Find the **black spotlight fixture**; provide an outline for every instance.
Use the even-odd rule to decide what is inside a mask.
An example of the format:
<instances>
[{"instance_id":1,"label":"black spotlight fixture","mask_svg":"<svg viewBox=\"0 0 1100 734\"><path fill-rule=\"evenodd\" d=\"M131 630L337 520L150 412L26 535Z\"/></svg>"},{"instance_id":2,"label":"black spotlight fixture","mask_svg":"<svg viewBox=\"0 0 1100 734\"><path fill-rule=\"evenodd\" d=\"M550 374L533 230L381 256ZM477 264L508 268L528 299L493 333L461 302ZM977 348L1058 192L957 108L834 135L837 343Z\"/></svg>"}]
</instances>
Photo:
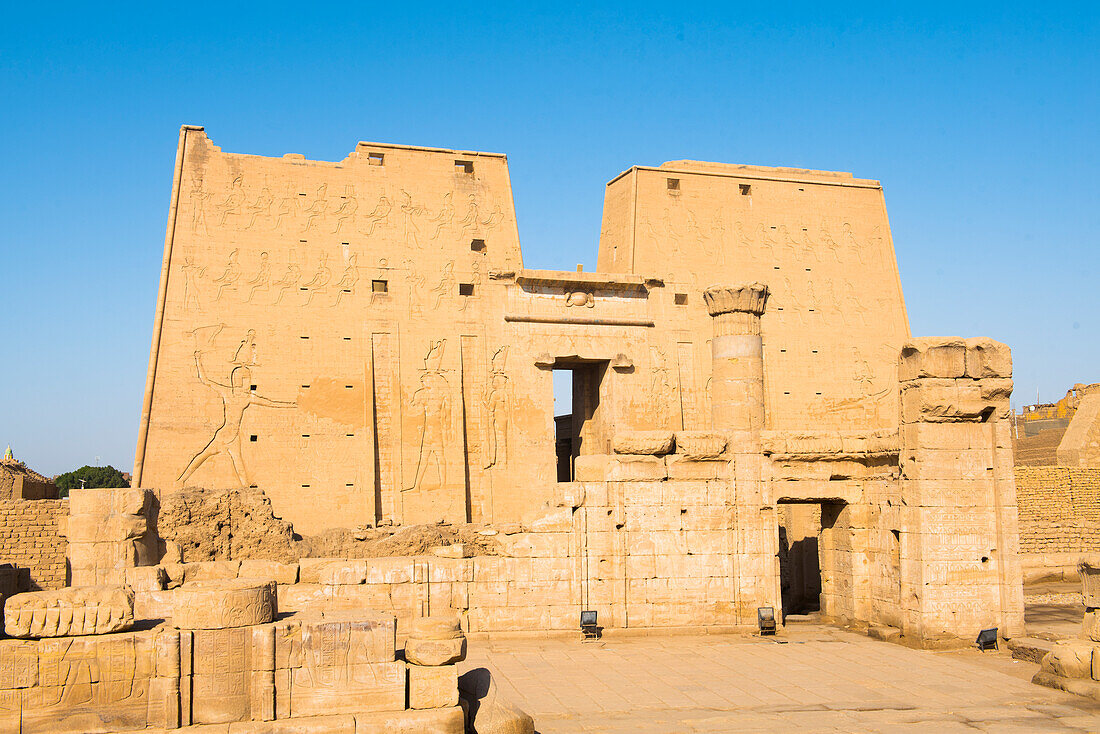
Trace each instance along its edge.
<instances>
[{"instance_id":1,"label":"black spotlight fixture","mask_svg":"<svg viewBox=\"0 0 1100 734\"><path fill-rule=\"evenodd\" d=\"M593 610L582 610L580 616L580 626L583 636L583 640L595 640L599 638L599 631L597 623L597 611Z\"/></svg>"},{"instance_id":2,"label":"black spotlight fixture","mask_svg":"<svg viewBox=\"0 0 1100 734\"><path fill-rule=\"evenodd\" d=\"M773 607L758 607L757 611L759 631L761 635L774 635L776 632L776 621Z\"/></svg>"},{"instance_id":3,"label":"black spotlight fixture","mask_svg":"<svg viewBox=\"0 0 1100 734\"><path fill-rule=\"evenodd\" d=\"M980 631L976 640L976 644L979 650L983 651L992 649L999 650L998 641L998 628L989 628Z\"/></svg>"}]
</instances>

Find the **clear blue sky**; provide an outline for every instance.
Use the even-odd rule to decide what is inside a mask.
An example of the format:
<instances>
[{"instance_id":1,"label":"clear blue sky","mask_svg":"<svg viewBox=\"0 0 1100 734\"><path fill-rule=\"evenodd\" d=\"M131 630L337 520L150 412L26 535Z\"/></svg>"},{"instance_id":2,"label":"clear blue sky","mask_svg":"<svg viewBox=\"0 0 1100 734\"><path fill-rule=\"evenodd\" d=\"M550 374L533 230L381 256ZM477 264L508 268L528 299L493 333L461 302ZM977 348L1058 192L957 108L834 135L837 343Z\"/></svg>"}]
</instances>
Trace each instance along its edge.
<instances>
[{"instance_id":1,"label":"clear blue sky","mask_svg":"<svg viewBox=\"0 0 1100 734\"><path fill-rule=\"evenodd\" d=\"M1100 189L1097 184L1100 101L1100 36L1096 3L1047 10L1048 3L918 4L920 15L898 15L892 5L785 4L759 11L675 3L629 4L625 10L585 2L566 9L388 3L384 6L306 2L289 6L182 3L119 5L8 4L0 28L0 442L49 475L95 461L131 468L143 392L178 127L198 123L227 151L340 160L362 139L508 153L525 260L529 267L594 269L604 183L629 166L682 158L842 170L883 181L913 334L988 336L1010 343L1016 357L1016 404L1057 398L1075 381L1100 381Z\"/></svg>"}]
</instances>

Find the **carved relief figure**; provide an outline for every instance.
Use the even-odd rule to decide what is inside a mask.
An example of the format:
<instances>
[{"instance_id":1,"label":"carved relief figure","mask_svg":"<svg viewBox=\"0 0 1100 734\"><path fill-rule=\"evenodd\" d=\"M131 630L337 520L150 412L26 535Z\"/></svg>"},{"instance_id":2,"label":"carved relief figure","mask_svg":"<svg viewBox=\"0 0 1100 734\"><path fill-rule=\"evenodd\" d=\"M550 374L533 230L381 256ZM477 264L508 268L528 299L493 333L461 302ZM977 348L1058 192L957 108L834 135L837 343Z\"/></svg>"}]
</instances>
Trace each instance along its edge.
<instances>
[{"instance_id":1,"label":"carved relief figure","mask_svg":"<svg viewBox=\"0 0 1100 734\"><path fill-rule=\"evenodd\" d=\"M417 466L412 484L406 490L423 490L426 476L430 472L435 473L436 483L428 488L437 488L445 485L446 476L445 446L450 438L451 415L450 388L440 369L446 339L430 344L425 360L425 367L420 378L420 387L413 393L410 403L410 408L420 424Z\"/></svg>"},{"instance_id":2,"label":"carved relief figure","mask_svg":"<svg viewBox=\"0 0 1100 734\"><path fill-rule=\"evenodd\" d=\"M336 285L337 294L334 305L338 305L344 295L349 295L354 293L354 289L359 277L357 265L357 254L351 254L347 266L343 272L341 279Z\"/></svg>"},{"instance_id":3,"label":"carved relief figure","mask_svg":"<svg viewBox=\"0 0 1100 734\"><path fill-rule=\"evenodd\" d=\"M463 218L460 222L461 228L460 238L464 239L468 236L476 234L480 225L478 205L474 194L469 194L468 199L467 210Z\"/></svg>"},{"instance_id":4,"label":"carved relief figure","mask_svg":"<svg viewBox=\"0 0 1100 734\"><path fill-rule=\"evenodd\" d=\"M435 300L433 306L433 310L437 310L443 299L450 296L454 289L456 281L453 271L454 262L450 261L443 266L440 282L431 292L435 295Z\"/></svg>"},{"instance_id":5,"label":"carved relief figure","mask_svg":"<svg viewBox=\"0 0 1100 734\"><path fill-rule=\"evenodd\" d=\"M203 190L202 181L198 179L193 179L191 190L189 196L192 211L191 226L192 233L200 233L204 235L208 234L206 223L205 204L211 195Z\"/></svg>"},{"instance_id":6,"label":"carved relief figure","mask_svg":"<svg viewBox=\"0 0 1100 734\"><path fill-rule=\"evenodd\" d=\"M265 184L254 203L248 206L248 211L251 212L249 221L244 229L249 230L254 226L259 218L262 217L270 221L271 217L271 209L274 203L274 197L269 188Z\"/></svg>"},{"instance_id":7,"label":"carved relief figure","mask_svg":"<svg viewBox=\"0 0 1100 734\"><path fill-rule=\"evenodd\" d=\"M238 175L233 180L230 193L227 197L219 206L221 213L219 223L220 227L225 225L229 216L238 216L242 214L245 201L245 194L243 188L243 175Z\"/></svg>"},{"instance_id":8,"label":"carved relief figure","mask_svg":"<svg viewBox=\"0 0 1100 734\"><path fill-rule=\"evenodd\" d=\"M249 329L235 351L231 363L237 365L241 365L249 367L257 365L257 349L255 341L255 337L256 333L254 329Z\"/></svg>"},{"instance_id":9,"label":"carved relief figure","mask_svg":"<svg viewBox=\"0 0 1100 734\"><path fill-rule=\"evenodd\" d=\"M451 199L451 192L446 192L443 196L443 204L438 214L428 221L436 225L429 239L431 241L435 241L443 229L450 225L454 217L454 208Z\"/></svg>"},{"instance_id":10,"label":"carved relief figure","mask_svg":"<svg viewBox=\"0 0 1100 734\"><path fill-rule=\"evenodd\" d=\"M758 238L761 251L765 249L772 260L775 260L775 247L777 243L770 229L764 223L760 223L758 228L759 234Z\"/></svg>"},{"instance_id":11,"label":"carved relief figure","mask_svg":"<svg viewBox=\"0 0 1100 734\"><path fill-rule=\"evenodd\" d=\"M272 227L273 231L279 229L285 219L292 220L297 216L298 208L298 196L294 191L291 184L288 184L285 194L279 199L279 203L275 218Z\"/></svg>"},{"instance_id":12,"label":"carved relief figure","mask_svg":"<svg viewBox=\"0 0 1100 734\"><path fill-rule=\"evenodd\" d=\"M307 216L305 225L302 231L307 232L317 220L323 220L328 207L327 192L327 183L323 183L318 187L316 195L310 205L304 210Z\"/></svg>"},{"instance_id":13,"label":"carved relief figure","mask_svg":"<svg viewBox=\"0 0 1100 734\"><path fill-rule=\"evenodd\" d=\"M837 263L841 262L840 253L840 246L832 236L829 230L825 219L822 219L820 227L820 238L821 242L832 255Z\"/></svg>"},{"instance_id":14,"label":"carved relief figure","mask_svg":"<svg viewBox=\"0 0 1100 734\"><path fill-rule=\"evenodd\" d=\"M658 412L658 419L661 425L665 425L668 412L676 403L675 399L675 392L669 377L669 372L663 350L657 347L651 347L653 362L650 391L651 397L651 404Z\"/></svg>"},{"instance_id":15,"label":"carved relief figure","mask_svg":"<svg viewBox=\"0 0 1100 734\"><path fill-rule=\"evenodd\" d=\"M215 300L219 300L226 289L236 290L236 283L240 279L241 273L239 262L239 249L233 249L229 256L226 268L222 275L215 279L214 283L218 285L217 294Z\"/></svg>"},{"instance_id":16,"label":"carved relief figure","mask_svg":"<svg viewBox=\"0 0 1100 734\"><path fill-rule=\"evenodd\" d=\"M266 251L260 253L260 262L258 271L254 277L248 280L248 284L252 286L246 299L246 303L251 303L256 293L260 291L267 292L270 287L270 269L268 253Z\"/></svg>"},{"instance_id":17,"label":"carved relief figure","mask_svg":"<svg viewBox=\"0 0 1100 734\"><path fill-rule=\"evenodd\" d=\"M403 263L406 275L406 281L409 291L409 307L410 315L415 315L419 316L423 314L423 300L422 289L426 284L426 277L419 272L414 263L410 260L406 259Z\"/></svg>"},{"instance_id":18,"label":"carved relief figure","mask_svg":"<svg viewBox=\"0 0 1100 734\"><path fill-rule=\"evenodd\" d=\"M204 448L195 455L177 479L177 486L182 486L208 460L220 455L227 455L241 488L248 488L250 484L241 448L241 429L245 410L252 405L279 408L289 408L297 406L294 402L272 400L250 391L251 370L243 364L238 364L231 370L228 383L221 383L208 377L202 365L202 350L196 350L194 354L197 377L199 381L217 393L222 403L223 421Z\"/></svg>"},{"instance_id":19,"label":"carved relief figure","mask_svg":"<svg viewBox=\"0 0 1100 734\"><path fill-rule=\"evenodd\" d=\"M472 295L461 295L462 302L459 310L463 312L466 310L472 300L480 298L482 277L481 276L479 263L475 261L471 265L471 270L470 283L472 286Z\"/></svg>"},{"instance_id":20,"label":"carved relief figure","mask_svg":"<svg viewBox=\"0 0 1100 734\"><path fill-rule=\"evenodd\" d=\"M307 306L312 300L318 294L327 292L327 287L331 280L331 271L327 264L327 254L323 251L319 253L319 263L318 270L312 279L302 287L310 292L305 303Z\"/></svg>"},{"instance_id":21,"label":"carved relief figure","mask_svg":"<svg viewBox=\"0 0 1100 734\"><path fill-rule=\"evenodd\" d=\"M845 222L842 226L842 232L841 237L843 245L847 252L851 254L860 264L864 264L862 253L862 248L858 241L856 240L852 231L852 227L850 223Z\"/></svg>"},{"instance_id":22,"label":"carved relief figure","mask_svg":"<svg viewBox=\"0 0 1100 734\"><path fill-rule=\"evenodd\" d=\"M287 270L283 277L278 281L273 284L279 288L279 293L274 302L276 304L280 303L288 290L295 290L301 278L301 271L297 264L292 261L288 266Z\"/></svg>"},{"instance_id":23,"label":"carved relief figure","mask_svg":"<svg viewBox=\"0 0 1100 734\"><path fill-rule=\"evenodd\" d=\"M413 202L411 195L406 190L401 191L404 201L400 207L403 217L403 222L404 242L406 246L412 245L418 248L421 246L419 240L419 229L414 218L420 216L424 213L424 209Z\"/></svg>"},{"instance_id":24,"label":"carved relief figure","mask_svg":"<svg viewBox=\"0 0 1100 734\"><path fill-rule=\"evenodd\" d=\"M507 464L507 438L509 414L509 379L505 371L505 365L508 349L507 344L498 349L494 354L491 361L491 368L485 398L487 417L487 433L485 463L484 468L488 469L498 464Z\"/></svg>"},{"instance_id":25,"label":"carved relief figure","mask_svg":"<svg viewBox=\"0 0 1100 734\"><path fill-rule=\"evenodd\" d=\"M381 194L379 200L375 207L365 218L368 226L364 231L361 227L359 231L363 234L370 236L374 233L376 227L382 222L387 220L389 214L392 209L392 202L387 198L385 194Z\"/></svg>"},{"instance_id":26,"label":"carved relief figure","mask_svg":"<svg viewBox=\"0 0 1100 734\"><path fill-rule=\"evenodd\" d=\"M353 185L345 185L345 193L338 208L333 214L337 221L336 227L333 231L334 234L339 233L341 228L348 220L353 218L358 208L358 204Z\"/></svg>"},{"instance_id":27,"label":"carved relief figure","mask_svg":"<svg viewBox=\"0 0 1100 734\"><path fill-rule=\"evenodd\" d=\"M199 300L199 292L198 279L202 277L206 271L206 267L198 267L194 262L192 256L187 256L181 268L184 278L184 292L183 305L184 309L189 309L192 301L195 307L201 310L201 304Z\"/></svg>"},{"instance_id":28,"label":"carved relief figure","mask_svg":"<svg viewBox=\"0 0 1100 734\"><path fill-rule=\"evenodd\" d=\"M488 232L496 228L505 218L505 214L498 203L487 218L481 221L481 223Z\"/></svg>"}]
</instances>

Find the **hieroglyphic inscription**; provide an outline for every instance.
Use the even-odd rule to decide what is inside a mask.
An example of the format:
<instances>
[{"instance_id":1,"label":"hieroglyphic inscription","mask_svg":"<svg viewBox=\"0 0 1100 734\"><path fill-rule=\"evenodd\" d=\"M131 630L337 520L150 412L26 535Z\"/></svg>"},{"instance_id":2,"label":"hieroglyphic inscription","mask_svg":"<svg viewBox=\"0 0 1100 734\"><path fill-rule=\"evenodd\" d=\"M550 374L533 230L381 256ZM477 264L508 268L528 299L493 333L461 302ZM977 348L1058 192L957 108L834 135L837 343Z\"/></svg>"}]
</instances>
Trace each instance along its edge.
<instances>
[{"instance_id":1,"label":"hieroglyphic inscription","mask_svg":"<svg viewBox=\"0 0 1100 734\"><path fill-rule=\"evenodd\" d=\"M396 392L395 336L389 333L373 333L371 337L371 352L373 383L375 454L375 492L377 505L376 514L380 520L388 520L395 523L400 521L397 493L400 469L398 400Z\"/></svg>"}]
</instances>

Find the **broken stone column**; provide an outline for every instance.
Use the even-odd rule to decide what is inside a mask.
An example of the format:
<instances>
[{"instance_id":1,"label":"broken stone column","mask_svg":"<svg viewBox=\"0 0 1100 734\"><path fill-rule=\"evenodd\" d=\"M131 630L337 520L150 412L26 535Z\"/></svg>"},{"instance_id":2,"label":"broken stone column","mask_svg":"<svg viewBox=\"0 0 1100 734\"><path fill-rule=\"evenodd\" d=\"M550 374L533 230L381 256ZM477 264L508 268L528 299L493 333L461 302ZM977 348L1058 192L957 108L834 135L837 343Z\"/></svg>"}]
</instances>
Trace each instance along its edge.
<instances>
[{"instance_id":1,"label":"broken stone column","mask_svg":"<svg viewBox=\"0 0 1100 734\"><path fill-rule=\"evenodd\" d=\"M768 295L767 287L759 283L742 285L709 287L703 294L713 325L711 396L713 428L717 431L736 433L734 450L759 451L760 432L764 423L763 356L760 322Z\"/></svg>"},{"instance_id":2,"label":"broken stone column","mask_svg":"<svg viewBox=\"0 0 1100 734\"><path fill-rule=\"evenodd\" d=\"M973 638L981 628L997 627L1003 637L1023 634L1022 580L1018 556L1016 503L1010 428L1011 358L1008 346L992 340L932 337L914 339L903 346L900 356L902 509L901 590L904 635L927 641L943 637Z\"/></svg>"},{"instance_id":3,"label":"broken stone column","mask_svg":"<svg viewBox=\"0 0 1100 734\"><path fill-rule=\"evenodd\" d=\"M458 680L456 664L466 658L466 639L461 630L459 618L454 615L424 617L412 620L408 639L405 648L408 676L408 709L428 709L454 706L458 704Z\"/></svg>"},{"instance_id":4,"label":"broken stone column","mask_svg":"<svg viewBox=\"0 0 1100 734\"><path fill-rule=\"evenodd\" d=\"M765 284L752 283L726 286L713 286L705 290L703 296L713 323L711 395L713 431L727 436L733 467L733 482L726 503L734 505L732 535L735 599L738 620L741 624L756 625L757 607L769 606L780 612L780 585L778 555L778 522L775 508L764 492L764 457L762 453L761 434L765 420L761 319L769 293Z\"/></svg>"}]
</instances>

